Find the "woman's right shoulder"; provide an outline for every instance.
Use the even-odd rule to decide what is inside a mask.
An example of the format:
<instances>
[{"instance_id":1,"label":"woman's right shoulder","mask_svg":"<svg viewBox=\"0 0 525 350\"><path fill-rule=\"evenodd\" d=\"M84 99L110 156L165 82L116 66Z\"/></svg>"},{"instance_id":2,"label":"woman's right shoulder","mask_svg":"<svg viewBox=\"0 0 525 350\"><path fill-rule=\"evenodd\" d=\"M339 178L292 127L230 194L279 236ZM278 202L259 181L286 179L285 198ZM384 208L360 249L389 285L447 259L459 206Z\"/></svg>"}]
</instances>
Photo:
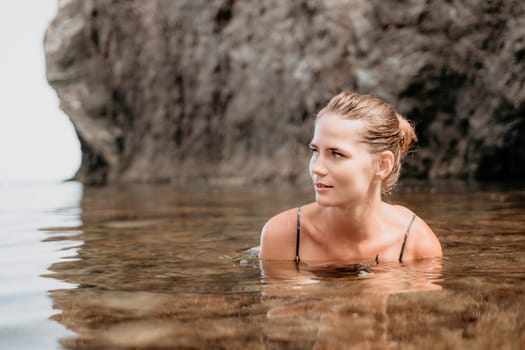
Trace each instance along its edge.
<instances>
[{"instance_id":1,"label":"woman's right shoulder","mask_svg":"<svg viewBox=\"0 0 525 350\"><path fill-rule=\"evenodd\" d=\"M294 208L282 212L269 219L262 228L260 242L260 256L262 259L273 260L293 260L295 257L295 250L297 227L297 216L298 208Z\"/></svg>"}]
</instances>

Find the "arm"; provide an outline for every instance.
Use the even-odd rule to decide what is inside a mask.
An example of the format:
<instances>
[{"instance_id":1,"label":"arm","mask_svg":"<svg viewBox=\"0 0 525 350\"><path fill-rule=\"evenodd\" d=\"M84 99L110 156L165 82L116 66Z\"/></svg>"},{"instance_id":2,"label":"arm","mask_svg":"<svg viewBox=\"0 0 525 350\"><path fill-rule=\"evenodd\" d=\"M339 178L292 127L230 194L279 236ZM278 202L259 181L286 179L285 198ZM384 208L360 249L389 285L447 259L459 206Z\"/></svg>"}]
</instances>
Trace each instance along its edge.
<instances>
[{"instance_id":1,"label":"arm","mask_svg":"<svg viewBox=\"0 0 525 350\"><path fill-rule=\"evenodd\" d=\"M409 255L411 259L417 259L437 257L442 257L442 250L441 245L436 235L432 230L421 218L417 217L413 229L408 238L408 244Z\"/></svg>"},{"instance_id":2,"label":"arm","mask_svg":"<svg viewBox=\"0 0 525 350\"><path fill-rule=\"evenodd\" d=\"M293 260L295 257L296 223L296 209L290 209L279 214L269 219L262 229L260 241L260 258L264 260Z\"/></svg>"}]
</instances>

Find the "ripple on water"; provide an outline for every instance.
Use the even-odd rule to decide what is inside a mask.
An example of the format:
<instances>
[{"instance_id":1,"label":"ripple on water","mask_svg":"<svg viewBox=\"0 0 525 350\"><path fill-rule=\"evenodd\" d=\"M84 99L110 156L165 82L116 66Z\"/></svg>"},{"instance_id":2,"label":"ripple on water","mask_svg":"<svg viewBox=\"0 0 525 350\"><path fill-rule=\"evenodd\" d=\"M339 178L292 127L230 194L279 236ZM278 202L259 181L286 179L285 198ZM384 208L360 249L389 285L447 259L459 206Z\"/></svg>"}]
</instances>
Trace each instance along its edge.
<instances>
[{"instance_id":1,"label":"ripple on water","mask_svg":"<svg viewBox=\"0 0 525 350\"><path fill-rule=\"evenodd\" d=\"M28 258L6 275L14 280L18 276L41 274L53 277L39 280L57 283L32 289L24 303L48 295L56 310L45 309L53 320L75 333L50 336L65 347L73 349L186 348L347 348L435 348L437 344L445 348L517 348L525 342L525 299L523 290L525 253L525 196L521 190L475 188L475 192L417 187L396 194L392 200L410 206L433 227L443 244L446 257L399 264L378 264L360 263L345 265L259 261L257 247L260 229L265 220L275 212L310 200L311 195L290 189L281 191L200 189L194 192L165 186L132 186L125 188L86 189L77 207L65 203L66 211L48 211L46 215L77 214L78 222L45 220L36 221L42 230L33 229L0 247L12 257L19 255ZM23 290L17 287L3 291L10 299ZM19 329L29 328L30 320L21 318ZM53 253L40 253L48 247ZM14 320L14 308L8 314Z\"/></svg>"}]
</instances>

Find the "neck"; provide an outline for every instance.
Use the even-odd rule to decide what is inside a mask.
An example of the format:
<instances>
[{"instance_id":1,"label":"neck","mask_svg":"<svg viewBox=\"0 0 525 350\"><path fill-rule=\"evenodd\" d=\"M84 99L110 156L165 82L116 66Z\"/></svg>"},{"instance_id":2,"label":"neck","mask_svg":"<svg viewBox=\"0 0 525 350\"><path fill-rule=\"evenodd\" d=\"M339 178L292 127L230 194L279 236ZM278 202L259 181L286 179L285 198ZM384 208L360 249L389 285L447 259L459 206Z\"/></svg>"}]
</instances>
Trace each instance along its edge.
<instances>
[{"instance_id":1,"label":"neck","mask_svg":"<svg viewBox=\"0 0 525 350\"><path fill-rule=\"evenodd\" d=\"M326 219L327 226L327 234L339 240L351 239L353 242L370 240L377 235L380 226L381 218L384 214L384 207L383 203L379 197L361 204L342 207L328 207L323 211Z\"/></svg>"}]
</instances>

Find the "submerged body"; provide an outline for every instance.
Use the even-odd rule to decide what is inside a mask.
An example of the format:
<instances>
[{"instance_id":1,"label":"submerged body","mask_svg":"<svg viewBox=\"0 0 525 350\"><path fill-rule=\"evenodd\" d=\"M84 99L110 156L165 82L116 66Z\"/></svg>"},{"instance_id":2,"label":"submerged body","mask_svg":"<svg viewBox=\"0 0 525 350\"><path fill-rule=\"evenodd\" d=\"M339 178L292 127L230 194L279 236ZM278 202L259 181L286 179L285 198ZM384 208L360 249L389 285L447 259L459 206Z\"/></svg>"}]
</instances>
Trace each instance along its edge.
<instances>
[{"instance_id":1,"label":"submerged body","mask_svg":"<svg viewBox=\"0 0 525 350\"><path fill-rule=\"evenodd\" d=\"M292 260L353 262L379 260L384 261L407 260L431 257L438 257L442 255L440 243L429 226L409 209L383 201L382 194L388 191L397 180L402 157L416 139L411 126L388 105L376 98L345 92L335 97L319 114L316 121L313 139L310 145L311 150L310 171L316 195L316 201L301 207L301 219L299 224L296 208L285 211L271 218L262 229L260 258L267 260ZM405 234L409 228L410 235L404 245Z\"/></svg>"}]
</instances>

